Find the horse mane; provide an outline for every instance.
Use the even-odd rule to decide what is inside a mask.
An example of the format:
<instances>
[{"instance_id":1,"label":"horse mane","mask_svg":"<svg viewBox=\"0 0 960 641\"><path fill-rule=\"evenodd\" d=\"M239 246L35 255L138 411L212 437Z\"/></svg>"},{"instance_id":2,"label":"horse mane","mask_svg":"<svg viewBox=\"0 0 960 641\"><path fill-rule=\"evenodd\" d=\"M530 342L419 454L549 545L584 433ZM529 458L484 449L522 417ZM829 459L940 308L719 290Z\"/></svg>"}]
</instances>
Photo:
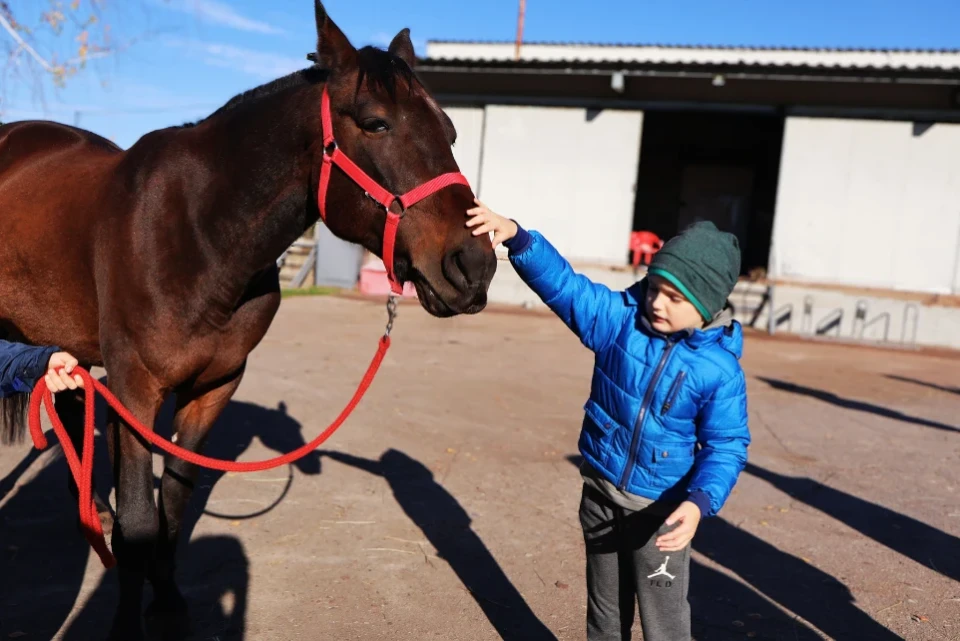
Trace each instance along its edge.
<instances>
[{"instance_id":1,"label":"horse mane","mask_svg":"<svg viewBox=\"0 0 960 641\"><path fill-rule=\"evenodd\" d=\"M414 91L419 84L413 71L406 63L396 56L380 48L368 46L356 51L359 69L357 92L365 81L370 89L382 88L394 100L397 95L397 89L404 83L410 91ZM235 96L213 113L200 121L183 125L183 127L192 127L234 109L239 106L265 98L294 87L314 85L327 81L330 71L318 65L314 65L246 91Z\"/></svg>"}]
</instances>

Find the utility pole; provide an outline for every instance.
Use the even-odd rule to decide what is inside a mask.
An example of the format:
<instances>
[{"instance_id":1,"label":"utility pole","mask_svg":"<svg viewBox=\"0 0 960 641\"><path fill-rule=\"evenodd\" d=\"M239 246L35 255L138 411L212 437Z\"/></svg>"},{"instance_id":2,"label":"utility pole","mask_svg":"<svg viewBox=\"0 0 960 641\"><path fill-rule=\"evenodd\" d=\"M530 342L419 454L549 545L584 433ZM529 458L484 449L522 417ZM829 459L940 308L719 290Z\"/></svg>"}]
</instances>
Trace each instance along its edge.
<instances>
[{"instance_id":1,"label":"utility pole","mask_svg":"<svg viewBox=\"0 0 960 641\"><path fill-rule=\"evenodd\" d=\"M515 51L515 60L519 62L523 36L526 0L519 0L519 5Z\"/></svg>"}]
</instances>

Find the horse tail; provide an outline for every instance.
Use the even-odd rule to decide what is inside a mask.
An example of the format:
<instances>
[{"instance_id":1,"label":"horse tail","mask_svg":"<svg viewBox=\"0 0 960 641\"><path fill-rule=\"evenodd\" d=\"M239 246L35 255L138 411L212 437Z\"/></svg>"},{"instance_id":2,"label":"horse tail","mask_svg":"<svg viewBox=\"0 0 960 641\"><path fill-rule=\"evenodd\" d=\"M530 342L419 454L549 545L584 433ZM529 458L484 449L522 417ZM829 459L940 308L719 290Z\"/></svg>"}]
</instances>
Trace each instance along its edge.
<instances>
[{"instance_id":1,"label":"horse tail","mask_svg":"<svg viewBox=\"0 0 960 641\"><path fill-rule=\"evenodd\" d=\"M27 413L30 401L30 395L22 393L13 395L0 399L0 444L9 445L21 443L26 432L27 422Z\"/></svg>"}]
</instances>

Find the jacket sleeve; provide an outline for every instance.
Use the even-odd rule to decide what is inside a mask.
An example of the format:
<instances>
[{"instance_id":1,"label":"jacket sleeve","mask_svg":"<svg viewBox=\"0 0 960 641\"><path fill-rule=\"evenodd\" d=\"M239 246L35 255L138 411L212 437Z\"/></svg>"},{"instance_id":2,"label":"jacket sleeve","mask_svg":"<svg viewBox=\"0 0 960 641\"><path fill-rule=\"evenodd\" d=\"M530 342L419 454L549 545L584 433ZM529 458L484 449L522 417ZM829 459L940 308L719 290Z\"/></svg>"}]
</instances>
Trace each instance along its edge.
<instances>
[{"instance_id":1,"label":"jacket sleeve","mask_svg":"<svg viewBox=\"0 0 960 641\"><path fill-rule=\"evenodd\" d=\"M688 486L691 500L699 506L703 517L716 515L725 503L747 461L747 450L750 440L748 421L746 387L744 374L741 369L736 375L718 387L701 408L698 417L697 436L701 448L696 456L692 478Z\"/></svg>"},{"instance_id":2,"label":"jacket sleeve","mask_svg":"<svg viewBox=\"0 0 960 641\"><path fill-rule=\"evenodd\" d=\"M51 355L57 351L57 346L37 347L0 340L0 397L4 397L19 393L28 393L32 391L37 381L44 376Z\"/></svg>"},{"instance_id":3,"label":"jacket sleeve","mask_svg":"<svg viewBox=\"0 0 960 641\"><path fill-rule=\"evenodd\" d=\"M605 286L593 282L583 275L575 273L568 261L538 232L521 230L517 237L517 243L510 244L510 261L521 278L541 299L580 339L585 346L596 352L612 344L623 325L626 309L623 292L614 292Z\"/></svg>"}]
</instances>

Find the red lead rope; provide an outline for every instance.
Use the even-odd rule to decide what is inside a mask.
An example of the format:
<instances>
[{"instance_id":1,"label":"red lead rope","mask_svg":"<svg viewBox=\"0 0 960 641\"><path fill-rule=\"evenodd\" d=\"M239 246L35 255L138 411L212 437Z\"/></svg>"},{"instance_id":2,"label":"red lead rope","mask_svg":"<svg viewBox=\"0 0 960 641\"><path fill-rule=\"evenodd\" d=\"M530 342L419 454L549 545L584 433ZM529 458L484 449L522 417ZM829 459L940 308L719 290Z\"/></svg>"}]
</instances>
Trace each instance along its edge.
<instances>
[{"instance_id":1,"label":"red lead rope","mask_svg":"<svg viewBox=\"0 0 960 641\"><path fill-rule=\"evenodd\" d=\"M81 376L85 385L85 412L82 461L78 456L70 438L55 410L52 394L41 379L35 387L29 412L29 427L35 447L40 450L45 449L49 443L41 428L41 403L44 405L78 488L80 521L85 537L97 553L106 568L112 568L116 562L106 543L92 494L92 479L94 455L94 409L95 393L99 392L124 421L147 441L165 452L201 467L228 472L253 472L271 469L292 463L302 458L325 442L351 414L371 384L390 346L389 330L392 324L393 314L391 310L391 320L388 324L388 332L381 339L376 353L354 395L338 417L314 440L287 454L262 461L250 462L239 462L210 458L185 449L159 436L136 419L107 388L81 367L73 371Z\"/></svg>"}]
</instances>

